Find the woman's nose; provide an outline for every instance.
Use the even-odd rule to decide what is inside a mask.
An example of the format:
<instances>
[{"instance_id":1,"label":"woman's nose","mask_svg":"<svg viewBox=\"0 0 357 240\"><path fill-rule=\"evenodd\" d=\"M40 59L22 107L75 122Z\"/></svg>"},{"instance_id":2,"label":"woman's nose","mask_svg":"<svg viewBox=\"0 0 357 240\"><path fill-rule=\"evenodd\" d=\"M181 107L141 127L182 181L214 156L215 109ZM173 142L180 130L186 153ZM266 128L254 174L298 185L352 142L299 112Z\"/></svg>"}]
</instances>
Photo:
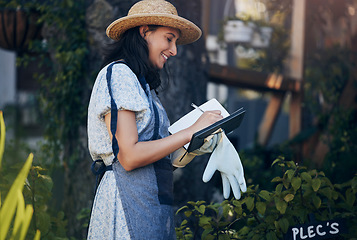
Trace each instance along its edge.
<instances>
[{"instance_id":1,"label":"woman's nose","mask_svg":"<svg viewBox=\"0 0 357 240\"><path fill-rule=\"evenodd\" d=\"M171 55L171 56L175 56L177 53L177 47L175 43L173 43L170 48L169 50Z\"/></svg>"}]
</instances>

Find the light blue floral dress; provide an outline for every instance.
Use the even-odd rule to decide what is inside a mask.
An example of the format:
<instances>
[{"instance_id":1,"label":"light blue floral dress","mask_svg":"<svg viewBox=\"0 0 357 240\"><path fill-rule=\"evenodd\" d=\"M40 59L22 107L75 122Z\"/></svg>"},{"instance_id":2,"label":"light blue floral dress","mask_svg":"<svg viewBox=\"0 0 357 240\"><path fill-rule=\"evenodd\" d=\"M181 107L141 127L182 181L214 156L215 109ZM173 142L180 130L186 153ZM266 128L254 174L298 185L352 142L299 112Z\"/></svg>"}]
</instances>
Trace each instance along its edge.
<instances>
[{"instance_id":1,"label":"light blue floral dress","mask_svg":"<svg viewBox=\"0 0 357 240\"><path fill-rule=\"evenodd\" d=\"M107 72L108 66L105 66L98 75L93 88L88 110L88 136L89 150L93 160L102 160L107 166L112 165L113 171L106 171L98 187L93 205L87 239L160 239L164 240L175 239L172 204L173 200L172 177L172 165L168 156L154 163L129 172L125 171L118 161L113 162L114 158L111 141L103 117L111 111L111 100L107 83ZM148 83L142 87L136 76L126 64L118 63L109 66L112 70L110 82L113 97L118 110L129 110L135 112L139 141L145 141L167 137L169 122L166 113L154 91L150 91Z\"/></svg>"}]
</instances>

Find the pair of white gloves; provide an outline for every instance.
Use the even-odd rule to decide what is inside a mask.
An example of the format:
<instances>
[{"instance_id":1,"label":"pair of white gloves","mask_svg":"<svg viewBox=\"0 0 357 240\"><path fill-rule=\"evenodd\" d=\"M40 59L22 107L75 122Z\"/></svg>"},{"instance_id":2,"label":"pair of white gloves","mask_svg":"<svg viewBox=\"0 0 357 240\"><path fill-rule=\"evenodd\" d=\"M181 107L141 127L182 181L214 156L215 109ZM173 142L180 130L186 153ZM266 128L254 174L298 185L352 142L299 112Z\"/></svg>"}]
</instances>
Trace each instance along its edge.
<instances>
[{"instance_id":1,"label":"pair of white gloves","mask_svg":"<svg viewBox=\"0 0 357 240\"><path fill-rule=\"evenodd\" d=\"M219 130L219 131L205 139L204 144L198 149L190 153L186 152L184 148L177 150L173 155L173 165L176 167L185 167L195 156L207 153L212 153L206 167L202 178L203 182L209 182L216 170L218 170L221 174L223 190L223 195L225 199L229 199L231 187L236 200L241 198L241 191L245 193L247 189L245 180L243 167L239 156L236 150L223 131Z\"/></svg>"}]
</instances>

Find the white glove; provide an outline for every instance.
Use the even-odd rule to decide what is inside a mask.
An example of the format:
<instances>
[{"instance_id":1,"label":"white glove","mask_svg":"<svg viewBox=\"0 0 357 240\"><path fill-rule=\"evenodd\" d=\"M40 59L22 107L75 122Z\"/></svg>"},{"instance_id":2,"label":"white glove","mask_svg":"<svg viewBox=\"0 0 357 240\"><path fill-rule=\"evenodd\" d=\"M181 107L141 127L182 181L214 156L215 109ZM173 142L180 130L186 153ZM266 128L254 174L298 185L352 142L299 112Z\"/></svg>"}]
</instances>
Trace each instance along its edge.
<instances>
[{"instance_id":1,"label":"white glove","mask_svg":"<svg viewBox=\"0 0 357 240\"><path fill-rule=\"evenodd\" d=\"M189 154L199 155L202 155L206 153L211 153L216 147L219 141L221 140L223 131L220 129L218 129L218 130L204 139L204 143L200 148L196 150Z\"/></svg>"},{"instance_id":2,"label":"white glove","mask_svg":"<svg viewBox=\"0 0 357 240\"><path fill-rule=\"evenodd\" d=\"M189 163L192 161L195 156L202 155L206 153L211 153L215 148L218 142L220 141L221 137L221 129L214 134L209 136L204 139L204 144L198 149L192 152L188 153L184 147L182 147L174 152L172 155L172 165L176 167L184 167Z\"/></svg>"},{"instance_id":3,"label":"white glove","mask_svg":"<svg viewBox=\"0 0 357 240\"><path fill-rule=\"evenodd\" d=\"M235 198L240 199L242 193L239 191L246 192L247 189L244 174L243 168L238 154L234 147L231 143L223 131L222 137L218 143L209 160L203 175L203 181L207 182L211 179L213 175L216 170L220 171L222 179L223 191L223 195L225 199L228 199L230 194L230 187L231 187Z\"/></svg>"}]
</instances>

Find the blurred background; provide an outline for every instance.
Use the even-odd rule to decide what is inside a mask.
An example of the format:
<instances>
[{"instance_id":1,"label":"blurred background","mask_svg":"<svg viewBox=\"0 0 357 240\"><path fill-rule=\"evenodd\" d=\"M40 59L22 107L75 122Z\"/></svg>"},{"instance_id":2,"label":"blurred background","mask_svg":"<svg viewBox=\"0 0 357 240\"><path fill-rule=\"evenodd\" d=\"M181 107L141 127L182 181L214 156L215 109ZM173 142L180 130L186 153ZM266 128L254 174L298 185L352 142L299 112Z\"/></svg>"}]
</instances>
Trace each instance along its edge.
<instances>
[{"instance_id":1,"label":"blurred background","mask_svg":"<svg viewBox=\"0 0 357 240\"><path fill-rule=\"evenodd\" d=\"M178 47L178 55L168 63L169 81L158 93L172 123L191 110L191 101L199 105L212 98L217 98L231 113L242 106L247 112L241 126L228 136L239 153L245 170L245 177L248 185L258 185L263 189L272 190L275 186L270 182L277 172L270 165L279 156L311 169L322 170L333 183L342 183L353 178L357 170L356 158L357 150L357 0L172 0L180 15L196 23L204 31L201 39L193 44ZM105 29L113 20L126 15L130 8L137 0L0 0L0 109L3 113L6 126L6 142L4 158L0 171L0 187L2 201L30 152L34 153L34 160L24 192L26 202L33 204L35 211L28 235L34 236L34 229L40 229L42 239L85 239L90 211L94 195L95 178L90 170L91 160L87 146L87 108L92 87L97 74L101 68L102 49L111 40L105 36ZM209 156L200 156L184 168L175 171L175 205L178 209L188 201L223 202L221 180L217 173L209 183L202 183L202 175Z\"/></svg>"}]
</instances>

